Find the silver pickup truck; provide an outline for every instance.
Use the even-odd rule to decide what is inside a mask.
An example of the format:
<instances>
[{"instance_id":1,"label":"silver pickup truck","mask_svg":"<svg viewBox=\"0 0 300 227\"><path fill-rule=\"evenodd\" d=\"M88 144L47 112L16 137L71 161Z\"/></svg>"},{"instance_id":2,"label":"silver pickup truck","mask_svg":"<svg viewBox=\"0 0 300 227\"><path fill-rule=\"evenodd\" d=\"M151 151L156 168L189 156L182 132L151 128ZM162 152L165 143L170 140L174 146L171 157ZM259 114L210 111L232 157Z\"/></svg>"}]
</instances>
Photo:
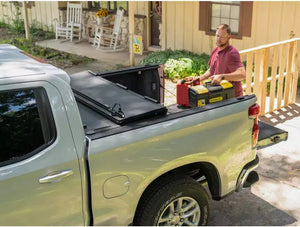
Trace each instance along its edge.
<instances>
[{"instance_id":1,"label":"silver pickup truck","mask_svg":"<svg viewBox=\"0 0 300 227\"><path fill-rule=\"evenodd\" d=\"M136 67L97 75L87 71L68 76L65 72L51 65L40 62L13 46L0 44L0 225L175 225L202 225L209 224L209 199L218 200L257 181L259 177L254 170L258 164L256 149L259 143L264 146L287 139L287 132L273 129L258 121L258 106L254 95L228 99L201 107L189 108L181 108L176 105L166 107L161 104L160 81L157 66Z\"/></svg>"}]
</instances>

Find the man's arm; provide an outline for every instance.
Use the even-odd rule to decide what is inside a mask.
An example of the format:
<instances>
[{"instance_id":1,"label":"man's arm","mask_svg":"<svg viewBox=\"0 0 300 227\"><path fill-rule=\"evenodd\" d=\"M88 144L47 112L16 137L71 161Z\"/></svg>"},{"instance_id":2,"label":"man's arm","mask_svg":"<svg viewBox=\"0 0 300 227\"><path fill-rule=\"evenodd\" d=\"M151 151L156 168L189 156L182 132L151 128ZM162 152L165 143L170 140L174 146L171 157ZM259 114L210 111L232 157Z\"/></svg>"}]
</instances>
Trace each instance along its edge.
<instances>
[{"instance_id":1,"label":"man's arm","mask_svg":"<svg viewBox=\"0 0 300 227\"><path fill-rule=\"evenodd\" d=\"M220 83L222 79L224 79L228 81L241 81L245 79L246 78L246 74L245 69L244 67L238 67L235 72L230 73L215 75L213 77L212 84L218 84Z\"/></svg>"},{"instance_id":2,"label":"man's arm","mask_svg":"<svg viewBox=\"0 0 300 227\"><path fill-rule=\"evenodd\" d=\"M199 77L199 80L202 81L207 79L211 76L210 69L210 67L204 74Z\"/></svg>"}]
</instances>

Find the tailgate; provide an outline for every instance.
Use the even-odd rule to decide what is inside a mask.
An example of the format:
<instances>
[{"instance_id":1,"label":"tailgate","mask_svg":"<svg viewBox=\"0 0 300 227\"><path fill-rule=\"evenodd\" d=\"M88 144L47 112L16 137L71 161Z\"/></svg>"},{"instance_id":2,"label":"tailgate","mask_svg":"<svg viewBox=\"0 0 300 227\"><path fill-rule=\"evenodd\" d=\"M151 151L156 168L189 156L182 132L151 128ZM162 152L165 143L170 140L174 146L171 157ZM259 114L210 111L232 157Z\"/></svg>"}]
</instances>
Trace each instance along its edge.
<instances>
[{"instance_id":1,"label":"tailgate","mask_svg":"<svg viewBox=\"0 0 300 227\"><path fill-rule=\"evenodd\" d=\"M282 141L286 141L288 137L288 132L281 129L277 128L273 126L260 121L258 121L259 130L258 141L256 148L259 150L260 149L273 145Z\"/></svg>"}]
</instances>

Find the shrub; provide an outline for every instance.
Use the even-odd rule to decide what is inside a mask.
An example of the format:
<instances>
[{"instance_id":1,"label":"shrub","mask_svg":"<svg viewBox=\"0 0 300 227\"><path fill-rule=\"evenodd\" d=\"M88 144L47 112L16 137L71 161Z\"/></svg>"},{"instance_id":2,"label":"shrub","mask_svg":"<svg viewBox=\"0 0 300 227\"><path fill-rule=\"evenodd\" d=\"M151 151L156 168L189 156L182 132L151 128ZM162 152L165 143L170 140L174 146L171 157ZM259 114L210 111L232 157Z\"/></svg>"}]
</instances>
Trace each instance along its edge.
<instances>
[{"instance_id":1,"label":"shrub","mask_svg":"<svg viewBox=\"0 0 300 227\"><path fill-rule=\"evenodd\" d=\"M200 55L188 51L182 50L177 50L173 51L169 49L165 51L152 52L149 56L142 60L141 65L158 64L164 64L164 70L166 78L174 79L178 79L183 78L189 76L194 76L199 75L204 73L208 68L209 55L203 53Z\"/></svg>"}]
</instances>

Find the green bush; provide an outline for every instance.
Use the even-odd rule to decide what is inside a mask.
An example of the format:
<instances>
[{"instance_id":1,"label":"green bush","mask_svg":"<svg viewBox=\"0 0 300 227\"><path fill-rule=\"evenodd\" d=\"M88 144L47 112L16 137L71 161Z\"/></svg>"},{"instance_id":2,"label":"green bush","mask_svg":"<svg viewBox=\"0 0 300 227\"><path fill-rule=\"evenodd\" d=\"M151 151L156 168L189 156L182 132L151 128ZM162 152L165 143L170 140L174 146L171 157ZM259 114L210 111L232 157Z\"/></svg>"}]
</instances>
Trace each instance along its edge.
<instances>
[{"instance_id":1,"label":"green bush","mask_svg":"<svg viewBox=\"0 0 300 227\"><path fill-rule=\"evenodd\" d=\"M43 26L39 23L35 21L30 25L30 36L35 40L40 40L51 39L55 38L55 33L50 31L46 31L40 28ZM47 26L47 30L51 30L51 27Z\"/></svg>"},{"instance_id":2,"label":"green bush","mask_svg":"<svg viewBox=\"0 0 300 227\"><path fill-rule=\"evenodd\" d=\"M141 64L143 65L160 64L164 64L164 70L166 78L173 79L178 79L183 78L189 76L194 76L202 74L208 69L208 63L210 56L204 53L200 55L188 51L182 50L177 50L173 51L169 49L165 51L152 52L149 56L142 60Z\"/></svg>"},{"instance_id":3,"label":"green bush","mask_svg":"<svg viewBox=\"0 0 300 227\"><path fill-rule=\"evenodd\" d=\"M0 22L0 28L6 28L10 26L2 19Z\"/></svg>"}]
</instances>

